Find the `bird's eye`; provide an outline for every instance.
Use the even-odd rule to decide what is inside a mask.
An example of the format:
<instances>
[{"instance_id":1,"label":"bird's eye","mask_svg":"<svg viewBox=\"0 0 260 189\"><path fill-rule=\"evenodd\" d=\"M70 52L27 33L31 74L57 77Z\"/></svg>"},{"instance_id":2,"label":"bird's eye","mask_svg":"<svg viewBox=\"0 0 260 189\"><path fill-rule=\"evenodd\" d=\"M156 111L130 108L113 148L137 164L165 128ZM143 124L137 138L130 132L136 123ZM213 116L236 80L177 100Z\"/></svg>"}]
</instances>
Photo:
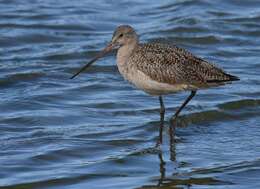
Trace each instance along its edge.
<instances>
[{"instance_id":1,"label":"bird's eye","mask_svg":"<svg viewBox=\"0 0 260 189\"><path fill-rule=\"evenodd\" d=\"M123 37L123 34L121 34L120 33L119 38Z\"/></svg>"}]
</instances>

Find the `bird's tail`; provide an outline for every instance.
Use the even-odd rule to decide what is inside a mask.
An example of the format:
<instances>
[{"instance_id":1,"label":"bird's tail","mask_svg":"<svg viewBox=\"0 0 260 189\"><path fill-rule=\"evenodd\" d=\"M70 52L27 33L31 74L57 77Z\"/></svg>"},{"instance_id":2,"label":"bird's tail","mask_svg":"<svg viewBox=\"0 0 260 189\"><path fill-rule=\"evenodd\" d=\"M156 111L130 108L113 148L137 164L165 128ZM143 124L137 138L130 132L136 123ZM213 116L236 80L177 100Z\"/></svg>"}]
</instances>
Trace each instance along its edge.
<instances>
[{"instance_id":1,"label":"bird's tail","mask_svg":"<svg viewBox=\"0 0 260 189\"><path fill-rule=\"evenodd\" d=\"M221 79L215 79L207 80L208 83L223 83L227 82L236 81L240 80L239 77L229 74L225 73L224 74L225 77Z\"/></svg>"},{"instance_id":2,"label":"bird's tail","mask_svg":"<svg viewBox=\"0 0 260 189\"><path fill-rule=\"evenodd\" d=\"M225 75L229 78L228 81L236 81L240 80L239 77L229 74L227 74Z\"/></svg>"}]
</instances>

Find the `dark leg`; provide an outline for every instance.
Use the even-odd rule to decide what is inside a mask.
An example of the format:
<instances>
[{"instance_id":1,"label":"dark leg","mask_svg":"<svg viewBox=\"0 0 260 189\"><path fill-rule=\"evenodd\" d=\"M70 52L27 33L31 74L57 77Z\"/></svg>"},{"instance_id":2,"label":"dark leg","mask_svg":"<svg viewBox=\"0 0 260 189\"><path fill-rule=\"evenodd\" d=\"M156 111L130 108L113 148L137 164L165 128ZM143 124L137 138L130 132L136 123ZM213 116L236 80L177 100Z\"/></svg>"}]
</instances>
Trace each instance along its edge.
<instances>
[{"instance_id":1,"label":"dark leg","mask_svg":"<svg viewBox=\"0 0 260 189\"><path fill-rule=\"evenodd\" d=\"M164 121L165 109L162 96L159 96L160 108L160 124L159 135L159 139L157 143L157 147L159 144L162 144L162 134L164 125Z\"/></svg>"},{"instance_id":2,"label":"dark leg","mask_svg":"<svg viewBox=\"0 0 260 189\"><path fill-rule=\"evenodd\" d=\"M175 123L177 118L181 111L188 103L195 95L196 93L196 91L191 91L191 94L189 96L181 106L181 107L178 108L178 109L171 119L170 132L174 132L175 134Z\"/></svg>"}]
</instances>

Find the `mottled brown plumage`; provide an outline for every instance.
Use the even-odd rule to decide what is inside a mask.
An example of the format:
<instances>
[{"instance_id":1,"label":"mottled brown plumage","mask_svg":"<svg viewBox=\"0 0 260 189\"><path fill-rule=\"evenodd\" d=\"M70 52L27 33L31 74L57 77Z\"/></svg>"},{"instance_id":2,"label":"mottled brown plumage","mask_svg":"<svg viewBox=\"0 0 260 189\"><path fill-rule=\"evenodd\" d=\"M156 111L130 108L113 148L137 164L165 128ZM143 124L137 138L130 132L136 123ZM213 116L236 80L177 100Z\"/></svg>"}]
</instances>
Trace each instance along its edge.
<instances>
[{"instance_id":1,"label":"mottled brown plumage","mask_svg":"<svg viewBox=\"0 0 260 189\"><path fill-rule=\"evenodd\" d=\"M191 94L180 107L172 117L170 131L174 131L175 122L178 116L181 111L195 95L198 89L207 88L213 86L221 85L231 81L239 80L239 78L226 73L223 70L183 49L176 46L159 43L151 43L139 44L138 36L133 28L127 25L123 25L118 27L117 28L113 35L111 43L100 53L71 78L73 78L99 58L114 49L118 49L117 56L117 64L119 71L124 78L139 88L152 95L158 95L160 103L160 113L161 117L160 122L159 143L162 143L162 135L165 110L162 95L173 93L185 90L190 90Z\"/></svg>"},{"instance_id":2,"label":"mottled brown plumage","mask_svg":"<svg viewBox=\"0 0 260 189\"><path fill-rule=\"evenodd\" d=\"M218 68L210 63L195 56L191 53L182 48L175 46L166 44L156 43L147 43L145 44L141 44L136 47L129 58L128 63L131 64L144 73L152 79L159 82L164 83L173 84L190 84L194 85L198 87L210 87L208 86L223 84L228 81L232 81L237 79L236 77L225 73L222 69Z\"/></svg>"}]
</instances>

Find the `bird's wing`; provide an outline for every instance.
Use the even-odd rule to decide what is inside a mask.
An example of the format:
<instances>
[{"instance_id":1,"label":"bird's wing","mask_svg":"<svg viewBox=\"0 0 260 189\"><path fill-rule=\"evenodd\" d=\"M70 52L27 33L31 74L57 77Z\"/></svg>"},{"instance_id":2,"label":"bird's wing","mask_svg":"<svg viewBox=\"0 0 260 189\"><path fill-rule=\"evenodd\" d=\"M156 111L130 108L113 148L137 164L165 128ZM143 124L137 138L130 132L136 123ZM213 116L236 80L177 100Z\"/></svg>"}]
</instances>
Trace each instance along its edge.
<instances>
[{"instance_id":1,"label":"bird's wing","mask_svg":"<svg viewBox=\"0 0 260 189\"><path fill-rule=\"evenodd\" d=\"M230 76L232 75L227 74L222 70L211 64L193 55L189 52L179 47L162 44L147 43L139 46L134 53L130 56L131 62L135 62L133 66L136 66L138 70L142 72L148 76L152 79L159 82L171 84L190 84L200 86L207 85L210 83L222 83L226 81L230 81Z\"/></svg>"}]
</instances>

